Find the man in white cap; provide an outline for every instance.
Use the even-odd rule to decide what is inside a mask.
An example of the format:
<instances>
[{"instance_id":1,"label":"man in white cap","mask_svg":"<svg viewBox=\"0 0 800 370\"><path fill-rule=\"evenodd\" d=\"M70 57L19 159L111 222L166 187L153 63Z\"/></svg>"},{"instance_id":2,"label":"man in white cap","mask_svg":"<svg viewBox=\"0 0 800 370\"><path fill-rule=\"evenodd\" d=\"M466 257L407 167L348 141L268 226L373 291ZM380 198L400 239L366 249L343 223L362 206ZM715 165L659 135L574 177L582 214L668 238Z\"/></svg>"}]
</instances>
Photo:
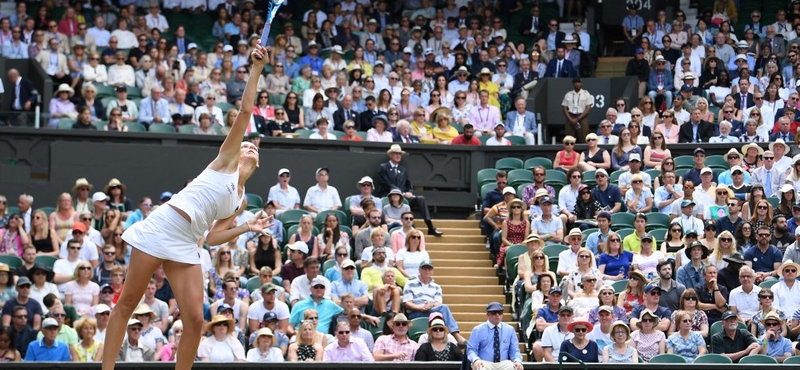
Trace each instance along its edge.
<instances>
[{"instance_id":1,"label":"man in white cap","mask_svg":"<svg viewBox=\"0 0 800 370\"><path fill-rule=\"evenodd\" d=\"M494 135L489 138L484 144L486 146L508 146L512 145L511 141L504 137L507 132L505 128L505 124L501 121L497 121L494 126ZM488 93L482 92L482 95Z\"/></svg>"},{"instance_id":2,"label":"man in white cap","mask_svg":"<svg viewBox=\"0 0 800 370\"><path fill-rule=\"evenodd\" d=\"M56 339L58 332L59 324L54 318L46 318L42 324L42 332L43 336L36 341L30 342L24 360L27 362L55 362L59 361L66 362L71 361L71 351L67 344Z\"/></svg>"},{"instance_id":3,"label":"man in white cap","mask_svg":"<svg viewBox=\"0 0 800 370\"><path fill-rule=\"evenodd\" d=\"M788 156L790 149L786 142L782 138L778 138L773 142L769 144L769 150L773 152L775 157L775 166L779 172L786 173L791 166L793 162L792 158Z\"/></svg>"},{"instance_id":4,"label":"man in white cap","mask_svg":"<svg viewBox=\"0 0 800 370\"><path fill-rule=\"evenodd\" d=\"M596 170L595 175L597 186L592 191L592 196L601 204L601 209L613 213L617 212L621 209L622 201L622 196L619 188L615 185L610 183L608 174L606 170L601 168L601 169Z\"/></svg>"},{"instance_id":5,"label":"man in white cap","mask_svg":"<svg viewBox=\"0 0 800 370\"><path fill-rule=\"evenodd\" d=\"M403 198L407 199L412 210L421 214L428 228L428 235L440 236L444 234L437 230L432 223L430 214L425 197L413 194L413 187L410 181L407 167L399 165L405 153L398 144L393 144L387 152L390 161L384 163L379 166L379 178L382 194L387 194L390 190L395 188L401 190Z\"/></svg>"},{"instance_id":6,"label":"man in white cap","mask_svg":"<svg viewBox=\"0 0 800 370\"><path fill-rule=\"evenodd\" d=\"M95 321L96 319L97 326L94 337L94 339L99 341L104 342L110 317L111 308L107 304L101 303L93 308Z\"/></svg>"},{"instance_id":7,"label":"man in white cap","mask_svg":"<svg viewBox=\"0 0 800 370\"><path fill-rule=\"evenodd\" d=\"M644 183L644 187L651 188L652 180L651 176L646 172L641 171L642 165L642 159L640 153L631 153L629 156L629 171L626 172L620 175L618 179L618 186L621 194L626 194L631 187L631 179L633 175L638 174L641 176Z\"/></svg>"},{"instance_id":8,"label":"man in white cap","mask_svg":"<svg viewBox=\"0 0 800 370\"><path fill-rule=\"evenodd\" d=\"M141 336L143 326L139 320L135 319L129 319L127 324L126 333L126 339L120 349L117 359L118 362L132 362L155 361L155 355L154 350L150 348L141 342Z\"/></svg>"},{"instance_id":9,"label":"man in white cap","mask_svg":"<svg viewBox=\"0 0 800 370\"><path fill-rule=\"evenodd\" d=\"M278 183L270 188L268 196L268 201L275 201L276 213L279 215L289 209L300 209L301 200L298 191L293 187L288 184L291 178L291 172L286 168L281 168L278 172Z\"/></svg>"},{"instance_id":10,"label":"man in white cap","mask_svg":"<svg viewBox=\"0 0 800 370\"><path fill-rule=\"evenodd\" d=\"M333 317L343 311L343 308L326 297L325 292L329 289L330 283L322 276L317 276L309 282L310 290L310 295L306 298L297 302L292 308L289 321L290 325L294 328L299 328L300 324L304 317L304 312L309 309L315 309L317 312L316 316L317 330L322 333L327 333L330 327L330 324Z\"/></svg>"},{"instance_id":11,"label":"man in white cap","mask_svg":"<svg viewBox=\"0 0 800 370\"><path fill-rule=\"evenodd\" d=\"M335 71L340 71L346 69L347 65L346 61L342 57L344 54L342 47L338 45L334 45L330 50L330 57L324 60L323 66L328 65Z\"/></svg>"},{"instance_id":12,"label":"man in white cap","mask_svg":"<svg viewBox=\"0 0 800 370\"><path fill-rule=\"evenodd\" d=\"M324 297L329 298L331 293L331 284L329 280L320 274L320 261L314 257L305 259L303 266L304 274L297 277L292 280L289 301L292 306L298 302L311 296L314 285L313 282L319 280L325 284Z\"/></svg>"},{"instance_id":13,"label":"man in white cap","mask_svg":"<svg viewBox=\"0 0 800 370\"><path fill-rule=\"evenodd\" d=\"M470 74L468 68L465 66L460 66L456 72L456 78L448 83L448 90L455 95L458 92L467 92L470 84L467 80L467 78ZM472 123L477 124L477 121ZM485 111L483 115L486 115Z\"/></svg>"}]
</instances>

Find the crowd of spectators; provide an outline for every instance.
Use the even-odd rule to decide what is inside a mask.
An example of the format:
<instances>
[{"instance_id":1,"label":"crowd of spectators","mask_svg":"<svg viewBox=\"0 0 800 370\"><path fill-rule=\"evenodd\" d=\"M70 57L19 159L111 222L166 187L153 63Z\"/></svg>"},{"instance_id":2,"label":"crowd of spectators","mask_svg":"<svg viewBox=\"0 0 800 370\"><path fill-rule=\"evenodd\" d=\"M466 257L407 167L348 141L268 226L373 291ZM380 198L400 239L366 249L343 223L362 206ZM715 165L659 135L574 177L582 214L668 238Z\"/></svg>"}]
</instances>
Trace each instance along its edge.
<instances>
[{"instance_id":1,"label":"crowd of spectators","mask_svg":"<svg viewBox=\"0 0 800 370\"><path fill-rule=\"evenodd\" d=\"M506 28L513 14L524 7L521 1L504 1L488 4L452 0L439 4L419 0L406 3L351 1L337 3L315 1L309 10L291 3L281 8L267 41L269 54L249 132L271 137L294 134L316 139L480 145L480 136L494 136L492 144L510 145L503 135L520 137L519 144L532 143L539 130L534 114L525 110L524 99L541 77L576 77L582 61L587 65L589 36L576 18L574 34L545 30L547 23L558 25L558 18L541 20L539 4L530 5L532 17L523 16L523 25L509 32ZM49 115L48 127L118 131L149 129L151 125L168 125L183 133L224 134L237 113L250 64L249 52L260 37L264 24L263 10L252 1L216 0L158 3L152 1L103 3L94 8L81 1L54 7L18 3L14 14L0 16L1 55L8 58L33 58L54 82L55 95L45 110ZM37 100L29 78L14 70L7 73L10 84L26 86L15 90L11 111L31 111ZM190 26L194 22L213 28L209 37ZM537 42L527 43L531 33L537 35ZM521 108L517 108L516 98L522 98ZM549 60L560 61L548 68ZM560 67L565 60L570 69Z\"/></svg>"},{"instance_id":2,"label":"crowd of spectators","mask_svg":"<svg viewBox=\"0 0 800 370\"><path fill-rule=\"evenodd\" d=\"M388 163L377 183L367 176L357 181L358 192L343 203L336 188L328 184L329 170L323 167L316 171L317 184L310 188L303 199L291 184L291 170L281 169L263 207L254 206L236 216L236 224L264 215L277 217L264 234L249 233L222 245L212 246L201 242L198 251L204 276L206 336L198 348L197 360L218 362L337 361L459 361L466 356L476 360L492 347L489 337L469 343L443 298L442 289L433 279L434 265L425 249L425 234L435 237L443 235L431 223L423 196L415 195L406 175L409 170L400 163L405 152L397 144L387 151ZM121 239L124 229L147 218L155 207L169 206L170 192L160 194L157 205L149 196L134 204L123 181L112 179L99 192L86 178L77 179L71 191L58 195L56 207L35 209L33 196L20 194L16 207L10 207L6 196L0 196L0 302L3 331L11 340L0 343L8 361L99 361L110 314L124 286L132 248ZM162 268L155 270L139 305L126 325L126 337L117 361L174 361L183 328L173 289ZM505 351L498 362L521 363L520 347L505 336L517 336L512 327L502 323ZM502 321L504 309L498 302L487 307L487 321L496 326ZM428 224L427 234L415 228L415 210ZM375 192L388 195L382 200ZM282 217L295 213L296 219Z\"/></svg>"}]
</instances>

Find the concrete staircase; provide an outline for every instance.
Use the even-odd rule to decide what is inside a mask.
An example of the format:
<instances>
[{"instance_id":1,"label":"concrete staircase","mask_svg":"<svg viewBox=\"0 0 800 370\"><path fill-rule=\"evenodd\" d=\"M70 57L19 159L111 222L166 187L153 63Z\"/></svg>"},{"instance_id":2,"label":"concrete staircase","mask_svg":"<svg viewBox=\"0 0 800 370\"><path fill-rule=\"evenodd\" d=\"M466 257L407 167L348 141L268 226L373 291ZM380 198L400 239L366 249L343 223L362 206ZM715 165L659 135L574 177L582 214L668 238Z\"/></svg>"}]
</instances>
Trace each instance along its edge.
<instances>
[{"instance_id":1,"label":"concrete staircase","mask_svg":"<svg viewBox=\"0 0 800 370\"><path fill-rule=\"evenodd\" d=\"M487 320L485 308L489 302L498 301L506 306L505 322L518 329L518 324L512 320L510 305L505 304L506 300L503 290L485 246L484 239L480 232L479 222L475 220L433 220L435 226L445 234L441 237L426 236L426 249L435 265L434 280L443 288L444 303L449 305L463 336L468 339L472 328ZM421 230L426 230L424 223L420 219L415 226ZM524 344L520 344L520 350L525 353Z\"/></svg>"}]
</instances>

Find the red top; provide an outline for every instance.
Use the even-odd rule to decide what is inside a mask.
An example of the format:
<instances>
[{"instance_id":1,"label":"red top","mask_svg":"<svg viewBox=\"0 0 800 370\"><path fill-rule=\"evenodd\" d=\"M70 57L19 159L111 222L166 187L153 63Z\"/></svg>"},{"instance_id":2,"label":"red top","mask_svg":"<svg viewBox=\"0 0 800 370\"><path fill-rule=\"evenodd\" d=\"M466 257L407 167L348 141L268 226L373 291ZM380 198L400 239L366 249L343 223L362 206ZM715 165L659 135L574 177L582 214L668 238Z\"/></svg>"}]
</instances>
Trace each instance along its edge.
<instances>
[{"instance_id":1,"label":"red top","mask_svg":"<svg viewBox=\"0 0 800 370\"><path fill-rule=\"evenodd\" d=\"M463 134L461 134L457 136L451 141L452 146L453 145L467 145L480 146L481 144L480 140L477 137L473 136L470 140L466 140Z\"/></svg>"},{"instance_id":2,"label":"red top","mask_svg":"<svg viewBox=\"0 0 800 370\"><path fill-rule=\"evenodd\" d=\"M565 151L563 150L558 152L558 156L560 160L560 165L570 167L575 166L577 158L578 158L577 152L573 151L571 157L567 158L565 155Z\"/></svg>"}]
</instances>

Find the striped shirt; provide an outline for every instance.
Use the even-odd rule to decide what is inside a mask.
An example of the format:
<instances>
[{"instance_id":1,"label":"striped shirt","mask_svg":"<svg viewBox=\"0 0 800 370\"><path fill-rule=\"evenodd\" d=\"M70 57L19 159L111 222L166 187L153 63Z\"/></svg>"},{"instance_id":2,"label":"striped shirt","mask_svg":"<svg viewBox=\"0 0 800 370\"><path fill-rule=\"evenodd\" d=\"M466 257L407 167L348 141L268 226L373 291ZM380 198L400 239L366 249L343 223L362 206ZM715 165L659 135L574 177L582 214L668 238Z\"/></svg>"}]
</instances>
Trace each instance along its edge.
<instances>
[{"instance_id":1,"label":"striped shirt","mask_svg":"<svg viewBox=\"0 0 800 370\"><path fill-rule=\"evenodd\" d=\"M407 283L403 292L403 302L411 302L415 304L424 304L426 301L443 303L442 292L442 288L432 280L427 284L423 283L418 279L414 280L411 280Z\"/></svg>"}]
</instances>

